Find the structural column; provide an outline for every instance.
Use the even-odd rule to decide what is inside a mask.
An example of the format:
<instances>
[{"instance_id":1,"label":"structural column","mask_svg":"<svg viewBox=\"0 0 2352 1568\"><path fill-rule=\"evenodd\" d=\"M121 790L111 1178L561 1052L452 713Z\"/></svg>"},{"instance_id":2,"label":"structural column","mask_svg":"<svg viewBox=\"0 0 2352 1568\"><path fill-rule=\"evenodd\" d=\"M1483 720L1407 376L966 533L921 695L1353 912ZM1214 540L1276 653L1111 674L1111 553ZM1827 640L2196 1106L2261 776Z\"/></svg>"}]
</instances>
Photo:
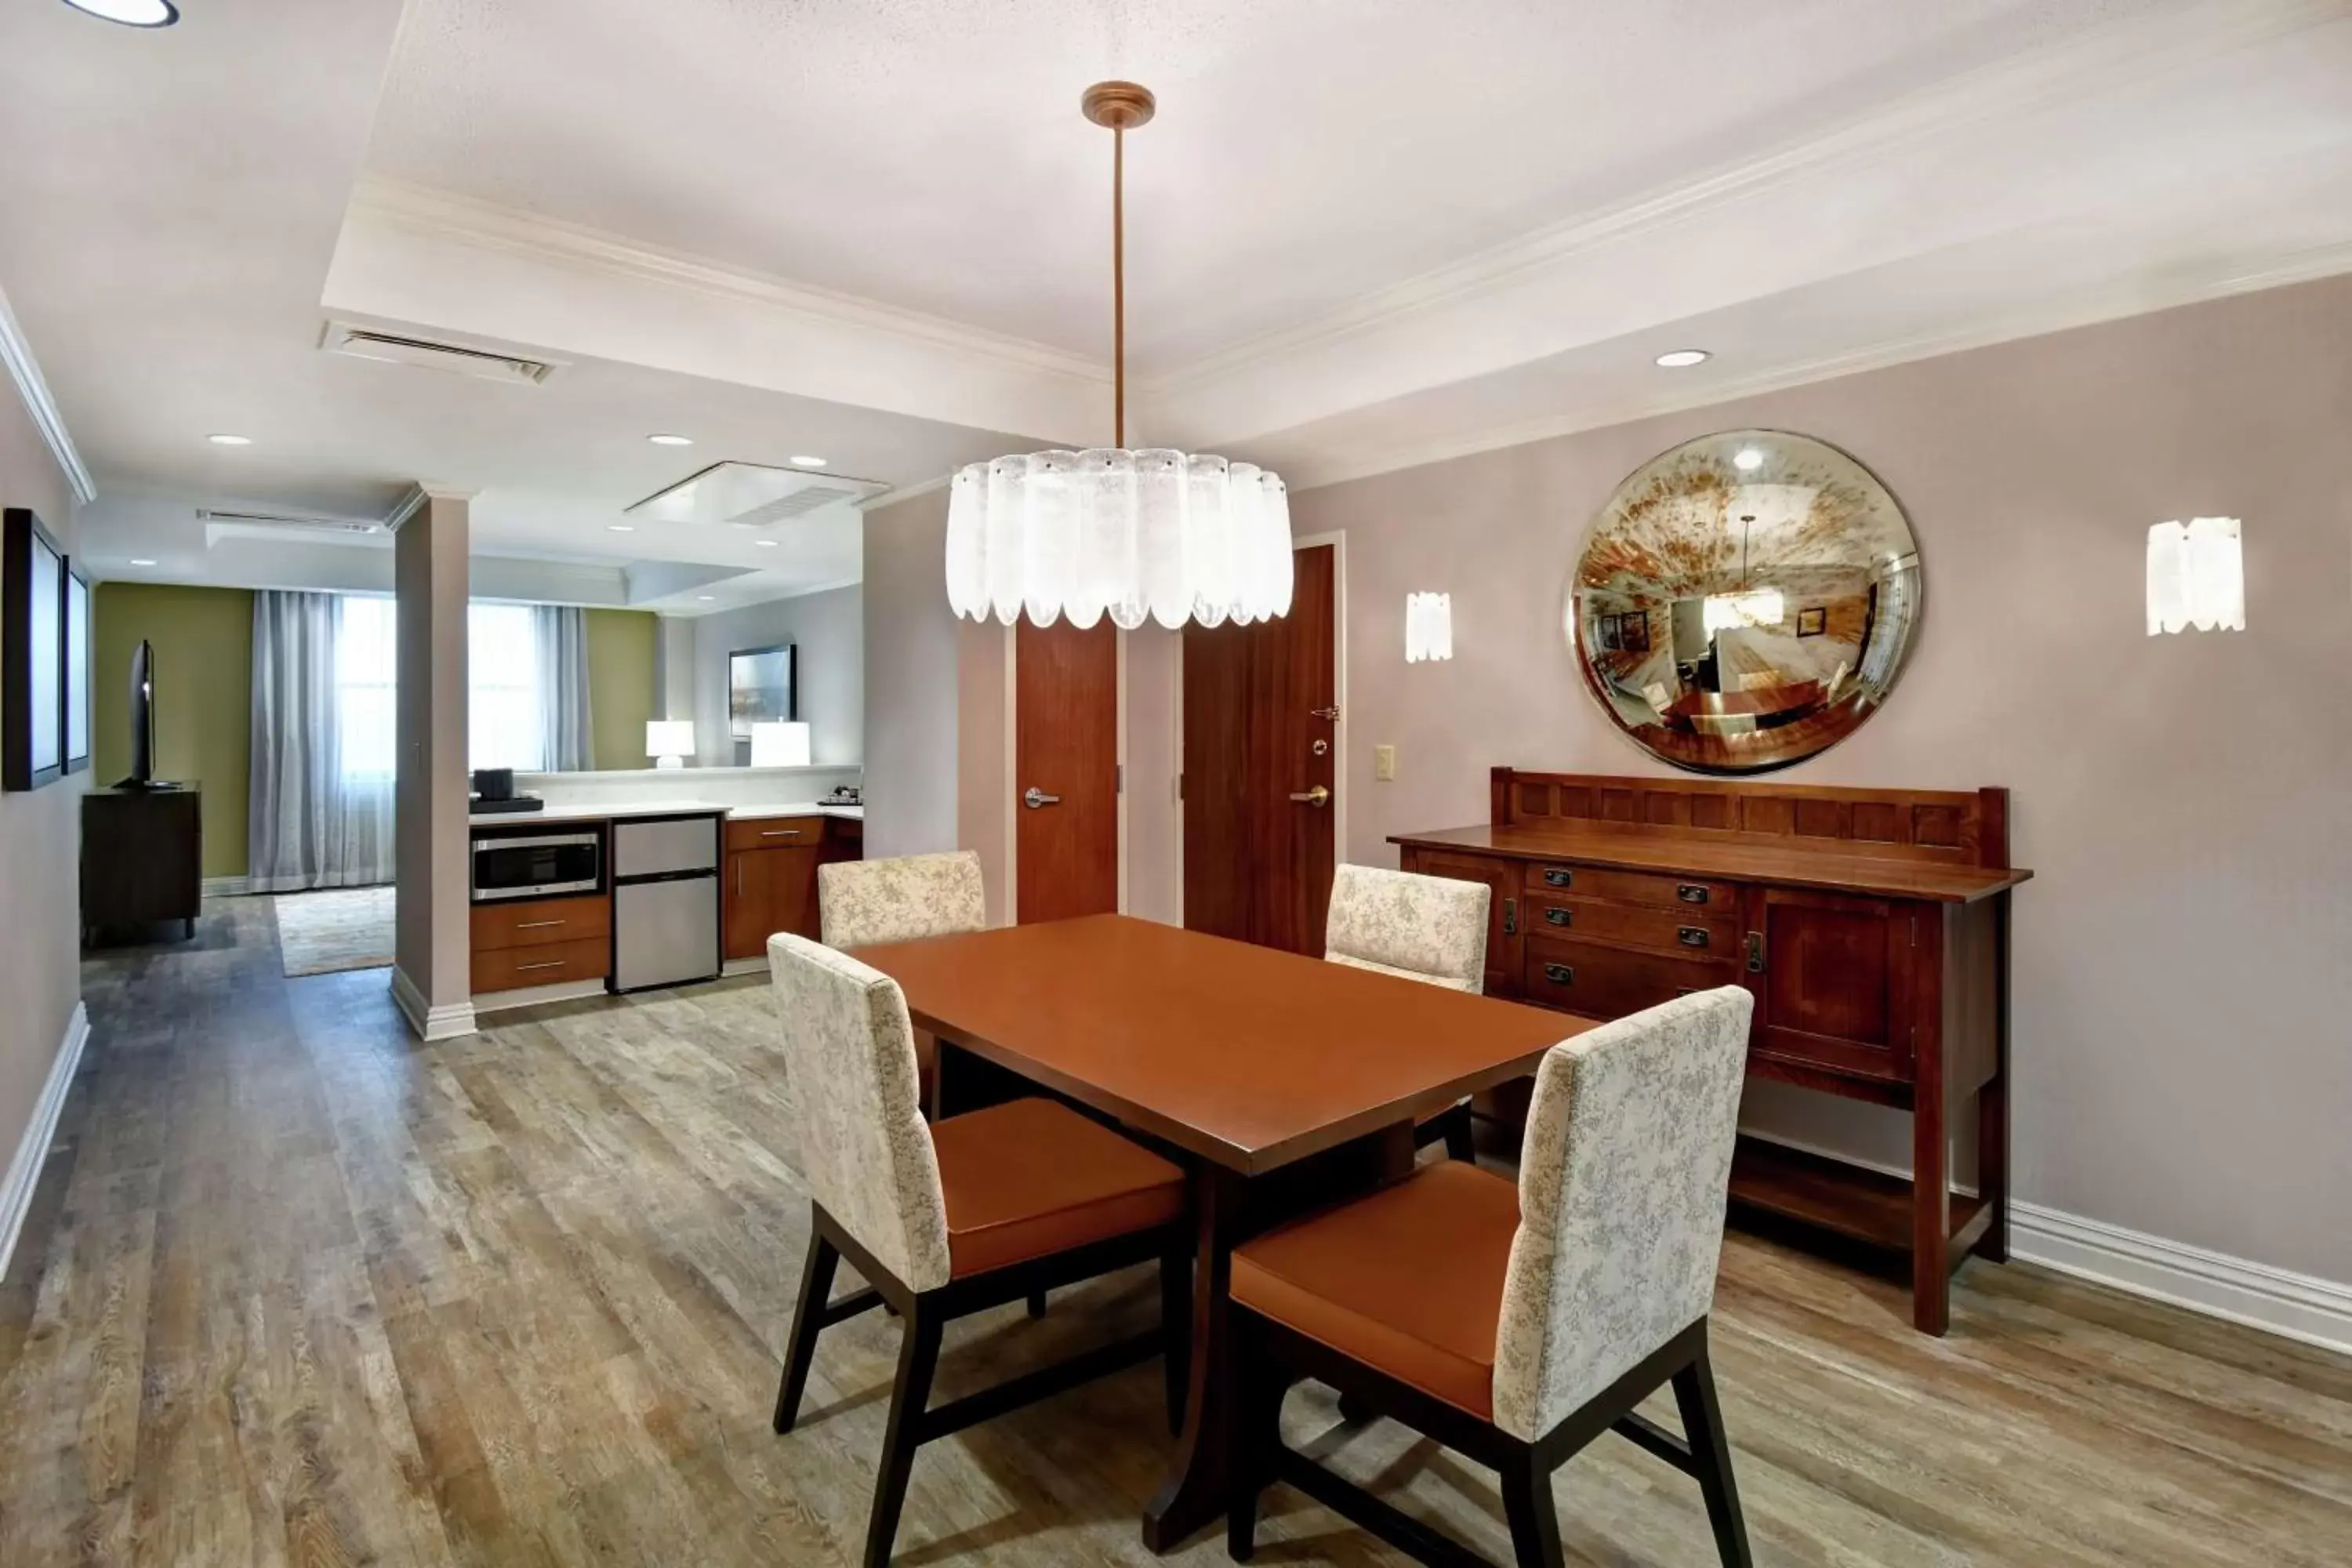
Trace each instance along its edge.
<instances>
[{"instance_id":1,"label":"structural column","mask_svg":"<svg viewBox=\"0 0 2352 1568\"><path fill-rule=\"evenodd\" d=\"M394 526L397 653L396 933L392 990L401 1009L422 1039L442 1039L473 1032L469 910L467 610L469 538L469 493L420 485Z\"/></svg>"}]
</instances>

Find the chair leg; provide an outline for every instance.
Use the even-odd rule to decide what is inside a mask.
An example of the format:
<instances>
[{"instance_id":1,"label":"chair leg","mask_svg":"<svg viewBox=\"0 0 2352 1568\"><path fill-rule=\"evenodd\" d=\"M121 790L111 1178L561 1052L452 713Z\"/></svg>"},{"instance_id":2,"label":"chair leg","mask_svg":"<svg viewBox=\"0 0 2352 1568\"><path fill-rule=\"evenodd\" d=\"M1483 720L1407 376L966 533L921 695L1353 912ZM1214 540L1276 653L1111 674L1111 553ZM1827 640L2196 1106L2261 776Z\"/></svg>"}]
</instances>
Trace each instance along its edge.
<instances>
[{"instance_id":1,"label":"chair leg","mask_svg":"<svg viewBox=\"0 0 2352 1568\"><path fill-rule=\"evenodd\" d=\"M1167 1417L1171 1435L1181 1435L1189 1384L1192 1314L1192 1259L1189 1237L1179 1241L1162 1257L1159 1265Z\"/></svg>"},{"instance_id":2,"label":"chair leg","mask_svg":"<svg viewBox=\"0 0 2352 1568\"><path fill-rule=\"evenodd\" d=\"M840 1254L812 1222L809 1251L804 1263L802 1285L788 1342L787 1356L773 1421L774 1432L784 1435L793 1429L813 1362L823 1310L829 1298Z\"/></svg>"},{"instance_id":3,"label":"chair leg","mask_svg":"<svg viewBox=\"0 0 2352 1568\"><path fill-rule=\"evenodd\" d=\"M873 1501L864 1560L865 1568L887 1568L905 1498L940 1348L942 1322L936 1310L919 1297L904 1321L902 1345Z\"/></svg>"},{"instance_id":4,"label":"chair leg","mask_svg":"<svg viewBox=\"0 0 2352 1568\"><path fill-rule=\"evenodd\" d=\"M1502 1491L1517 1568L1562 1568L1563 1557L1549 1474L1530 1454L1506 1467L1500 1472Z\"/></svg>"},{"instance_id":5,"label":"chair leg","mask_svg":"<svg viewBox=\"0 0 2352 1568\"><path fill-rule=\"evenodd\" d=\"M1707 1351L1703 1342L1695 1360L1673 1377L1673 1384L1685 1436L1703 1491L1721 1563L1727 1568L1751 1568L1750 1551L1735 1481L1730 1453L1718 1404Z\"/></svg>"},{"instance_id":6,"label":"chair leg","mask_svg":"<svg viewBox=\"0 0 2352 1568\"><path fill-rule=\"evenodd\" d=\"M1042 1288L1029 1292L1026 1304L1028 1317L1034 1320L1042 1320L1047 1313L1047 1291Z\"/></svg>"},{"instance_id":7,"label":"chair leg","mask_svg":"<svg viewBox=\"0 0 2352 1568\"><path fill-rule=\"evenodd\" d=\"M1469 1108L1462 1104L1444 1115L1444 1143L1449 1160L1475 1163L1473 1120Z\"/></svg>"}]
</instances>

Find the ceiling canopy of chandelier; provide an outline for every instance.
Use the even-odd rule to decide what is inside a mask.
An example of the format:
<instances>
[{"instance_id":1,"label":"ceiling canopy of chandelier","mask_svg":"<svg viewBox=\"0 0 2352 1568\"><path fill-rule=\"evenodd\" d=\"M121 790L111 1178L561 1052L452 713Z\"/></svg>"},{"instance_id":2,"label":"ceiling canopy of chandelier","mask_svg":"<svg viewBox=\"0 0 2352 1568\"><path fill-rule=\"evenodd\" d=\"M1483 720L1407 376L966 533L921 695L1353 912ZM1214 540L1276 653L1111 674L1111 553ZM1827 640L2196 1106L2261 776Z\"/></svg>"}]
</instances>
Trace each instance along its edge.
<instances>
[{"instance_id":1,"label":"ceiling canopy of chandelier","mask_svg":"<svg viewBox=\"0 0 2352 1568\"><path fill-rule=\"evenodd\" d=\"M1034 452L966 466L952 479L945 561L949 602L958 615L1011 624L1024 613L1041 627L1063 617L1084 629L1107 616L1119 627L1132 629L1151 617L1169 628L1258 621L1287 614L1294 587L1286 490L1278 476L1244 462L1164 448L1126 448L1124 424L1123 136L1155 112L1152 94L1137 84L1111 80L1088 88L1081 101L1087 119L1114 132L1113 226L1115 357L1114 445L1110 447Z\"/></svg>"}]
</instances>

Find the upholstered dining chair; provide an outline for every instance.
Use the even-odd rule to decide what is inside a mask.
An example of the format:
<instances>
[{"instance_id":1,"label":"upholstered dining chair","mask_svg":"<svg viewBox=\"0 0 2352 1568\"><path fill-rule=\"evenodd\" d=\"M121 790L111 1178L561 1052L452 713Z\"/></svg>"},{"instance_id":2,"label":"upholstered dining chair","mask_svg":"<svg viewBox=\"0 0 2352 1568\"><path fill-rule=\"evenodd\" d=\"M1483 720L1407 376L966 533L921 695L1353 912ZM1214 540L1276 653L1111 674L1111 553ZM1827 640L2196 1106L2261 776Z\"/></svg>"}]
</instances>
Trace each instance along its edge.
<instances>
[{"instance_id":1,"label":"upholstered dining chair","mask_svg":"<svg viewBox=\"0 0 2352 1568\"><path fill-rule=\"evenodd\" d=\"M821 939L825 945L842 950L981 930L987 924L982 867L976 852L955 852L829 863L818 867L818 895Z\"/></svg>"},{"instance_id":2,"label":"upholstered dining chair","mask_svg":"<svg viewBox=\"0 0 2352 1568\"><path fill-rule=\"evenodd\" d=\"M1162 1352L1171 1432L1181 1426L1189 1328L1191 1245L1181 1169L1054 1100L1025 1098L929 1124L920 1115L908 1007L897 983L852 957L786 932L769 939L772 982L790 1063L803 1176L812 1195L811 1237L772 1424L779 1435L793 1429L821 1330L886 1303L902 1319L902 1340L863 1560L871 1568L888 1562L917 1447ZM959 1317L1156 1258L1160 1268L1162 1322L1159 1330L1104 1346L934 1408L928 1402L944 1323ZM869 1288L834 1300L832 1279L845 1256Z\"/></svg>"},{"instance_id":3,"label":"upholstered dining chair","mask_svg":"<svg viewBox=\"0 0 2352 1568\"><path fill-rule=\"evenodd\" d=\"M1492 895L1487 884L1342 863L1336 868L1327 923L1328 961L1475 994L1482 992ZM1465 1162L1475 1158L1470 1105L1466 1100L1417 1124L1416 1144L1444 1141L1449 1157Z\"/></svg>"},{"instance_id":4,"label":"upholstered dining chair","mask_svg":"<svg viewBox=\"0 0 2352 1568\"><path fill-rule=\"evenodd\" d=\"M1278 1415L1288 1385L1307 1376L1335 1387L1359 1409L1392 1417L1496 1470L1518 1564L1551 1568L1563 1561L1549 1481L1555 1470L1595 1437L1612 1429L1699 1480L1721 1563L1743 1568L1751 1561L1708 1359L1707 1327L1720 1249L1752 999L1743 988L1731 987L1680 997L1553 1047L1538 1071L1517 1181L1454 1161L1423 1167L1397 1184L1254 1239L1233 1254L1231 1281L1239 1396L1227 1545L1235 1561L1250 1558L1262 1488L1280 1479L1426 1563L1477 1562L1463 1547L1282 1445ZM1685 1430L1679 1437L1635 1413L1644 1397L1671 1382Z\"/></svg>"}]
</instances>

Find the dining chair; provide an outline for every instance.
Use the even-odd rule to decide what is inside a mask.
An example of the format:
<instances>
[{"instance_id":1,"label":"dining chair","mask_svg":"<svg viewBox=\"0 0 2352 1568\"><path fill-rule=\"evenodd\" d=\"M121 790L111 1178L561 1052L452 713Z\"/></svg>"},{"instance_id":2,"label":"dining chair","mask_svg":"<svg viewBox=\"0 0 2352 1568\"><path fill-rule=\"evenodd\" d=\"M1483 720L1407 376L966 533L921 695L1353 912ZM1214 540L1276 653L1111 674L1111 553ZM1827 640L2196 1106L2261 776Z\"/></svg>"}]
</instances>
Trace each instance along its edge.
<instances>
[{"instance_id":1,"label":"dining chair","mask_svg":"<svg viewBox=\"0 0 2352 1568\"><path fill-rule=\"evenodd\" d=\"M827 863L817 868L820 937L826 946L843 950L985 929L987 922L982 867L976 852L954 852Z\"/></svg>"},{"instance_id":2,"label":"dining chair","mask_svg":"<svg viewBox=\"0 0 2352 1568\"><path fill-rule=\"evenodd\" d=\"M1328 961L1475 994L1482 993L1491 896L1487 884L1342 863L1336 869L1327 921ZM1465 1100L1416 1125L1416 1145L1444 1141L1450 1159L1474 1160L1470 1102Z\"/></svg>"},{"instance_id":3,"label":"dining chair","mask_svg":"<svg viewBox=\"0 0 2352 1568\"><path fill-rule=\"evenodd\" d=\"M871 1568L888 1562L918 1446L1163 1353L1171 1431L1181 1428L1190 1321L1191 1238L1181 1169L1053 1100L1023 1099L928 1124L920 1114L908 1009L898 983L852 957L787 932L769 938L772 982L788 1059L802 1175L811 1194L811 1235L772 1425L780 1435L794 1428L821 1330L886 1304L902 1320L900 1350L863 1560ZM1159 1260L1162 1321L1160 1329L1099 1347L934 1408L928 1402L945 1322L1153 1258ZM846 1257L868 1286L835 1300L833 1276Z\"/></svg>"},{"instance_id":4,"label":"dining chair","mask_svg":"<svg viewBox=\"0 0 2352 1568\"><path fill-rule=\"evenodd\" d=\"M1238 1398L1227 1546L1234 1561L1250 1559L1261 1489L1279 1479L1425 1563L1477 1563L1476 1555L1282 1444L1279 1412L1288 1386L1309 1376L1336 1388L1359 1409L1391 1416L1497 1471L1517 1561L1524 1568L1553 1568L1563 1561L1549 1480L1556 1469L1603 1431L1612 1430L1698 1480L1722 1563L1745 1568L1751 1561L1708 1356L1707 1336L1753 1000L1743 988L1727 987L1677 998L1551 1047L1538 1068L1517 1181L1456 1162L1437 1163L1358 1201L1269 1232L1234 1251L1230 1269ZM1684 1430L1679 1436L1636 1413L1642 1400L1671 1382Z\"/></svg>"}]
</instances>

